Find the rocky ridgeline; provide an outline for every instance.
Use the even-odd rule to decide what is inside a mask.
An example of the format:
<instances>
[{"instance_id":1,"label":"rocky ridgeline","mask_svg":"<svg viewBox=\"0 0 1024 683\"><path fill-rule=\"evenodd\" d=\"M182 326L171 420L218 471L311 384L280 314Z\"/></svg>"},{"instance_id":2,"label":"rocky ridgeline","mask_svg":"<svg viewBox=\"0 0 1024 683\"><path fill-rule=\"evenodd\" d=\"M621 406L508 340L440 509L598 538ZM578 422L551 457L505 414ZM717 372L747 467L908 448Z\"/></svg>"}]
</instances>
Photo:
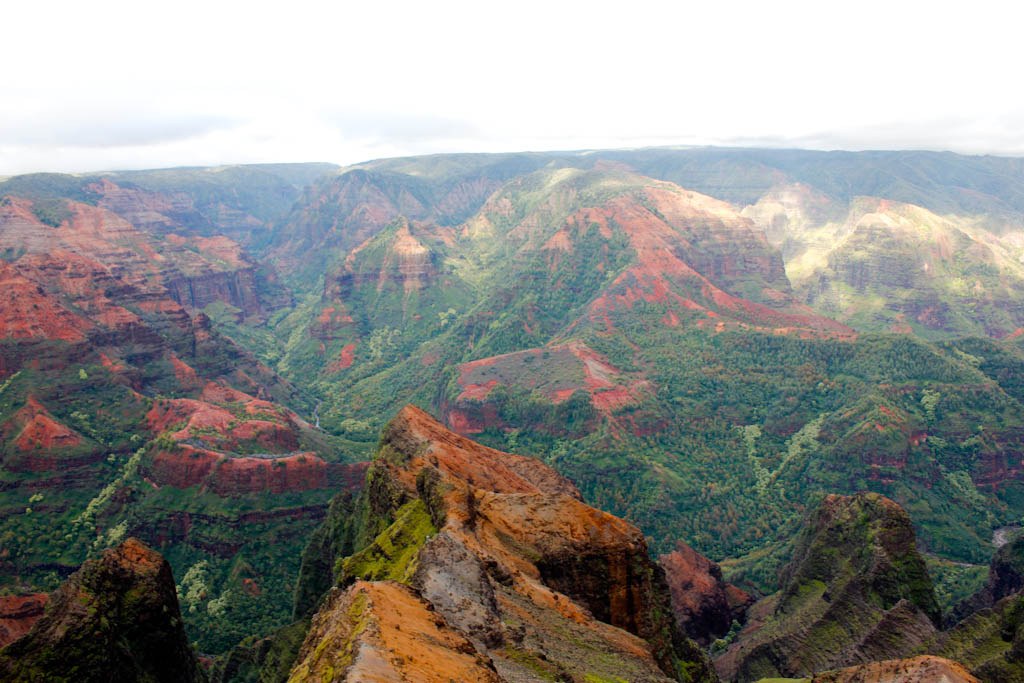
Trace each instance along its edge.
<instances>
[{"instance_id":1,"label":"rocky ridgeline","mask_svg":"<svg viewBox=\"0 0 1024 683\"><path fill-rule=\"evenodd\" d=\"M940 614L925 564L915 546L915 533L909 517L897 504L877 494L865 493L852 496L828 496L806 521L789 564L783 572L782 590L750 607L748 621L735 644L714 662L723 679L744 681L783 676L803 676L868 661L900 658L924 646L937 632Z\"/></svg>"},{"instance_id":2,"label":"rocky ridgeline","mask_svg":"<svg viewBox=\"0 0 1024 683\"><path fill-rule=\"evenodd\" d=\"M89 561L52 595L9 596L0 601L0 626L9 645L0 652L1 680L203 680L207 673L216 681L494 681L749 681L790 676L823 683L947 680L951 683L1016 680L1024 657L1024 604L1015 567L1024 540L1008 544L994 560L988 586L960 608L978 610L946 632L938 630L939 613L908 515L896 504L880 495L828 496L807 519L782 576L783 590L752 605L752 598L724 581L719 567L682 543L655 565L638 528L583 503L576 486L539 461L486 448L452 432L419 409L408 405L386 427L362 492L342 491L304 551L291 624L264 638L250 637L203 673L186 640L169 565L155 552L133 538ZM712 664L689 636L706 645L747 619L731 647Z\"/></svg>"},{"instance_id":3,"label":"rocky ridgeline","mask_svg":"<svg viewBox=\"0 0 1024 683\"><path fill-rule=\"evenodd\" d=\"M314 564L331 572L332 587L320 604L288 680L324 680L535 680L538 675L550 678L647 681L715 679L700 649L682 635L672 617L664 572L649 559L643 536L633 525L583 504L574 485L536 460L491 450L450 432L423 411L408 405L386 428L364 492L332 534L335 548L344 553L334 569L320 558ZM324 582L308 569L301 583ZM310 561L324 553L308 551Z\"/></svg>"}]
</instances>

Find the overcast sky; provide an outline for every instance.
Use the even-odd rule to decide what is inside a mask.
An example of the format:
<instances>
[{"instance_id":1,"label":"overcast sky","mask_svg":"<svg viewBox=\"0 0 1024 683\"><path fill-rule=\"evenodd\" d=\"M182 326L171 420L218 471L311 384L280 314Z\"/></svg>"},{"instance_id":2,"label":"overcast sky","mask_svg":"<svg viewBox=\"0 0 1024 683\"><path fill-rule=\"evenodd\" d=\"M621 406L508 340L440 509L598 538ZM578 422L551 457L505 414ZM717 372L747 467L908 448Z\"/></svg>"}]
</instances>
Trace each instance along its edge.
<instances>
[{"instance_id":1,"label":"overcast sky","mask_svg":"<svg viewBox=\"0 0 1024 683\"><path fill-rule=\"evenodd\" d=\"M1024 154L1024 88L1020 86L1022 10L1007 2L724 2L485 2L307 2L303 1L39 2L7 3L0 49L0 174L47 170L76 171L278 161L327 161L344 164L380 157L450 151L505 151L685 144L789 146L825 149L946 149L968 153Z\"/></svg>"}]
</instances>

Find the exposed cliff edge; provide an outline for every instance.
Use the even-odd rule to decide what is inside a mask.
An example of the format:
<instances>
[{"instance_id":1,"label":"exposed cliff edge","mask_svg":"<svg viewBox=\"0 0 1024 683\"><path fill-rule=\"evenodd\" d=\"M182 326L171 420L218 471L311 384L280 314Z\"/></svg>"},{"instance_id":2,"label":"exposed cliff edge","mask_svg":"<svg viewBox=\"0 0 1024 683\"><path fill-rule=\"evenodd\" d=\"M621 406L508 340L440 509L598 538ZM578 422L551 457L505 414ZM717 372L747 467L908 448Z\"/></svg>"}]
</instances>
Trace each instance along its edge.
<instances>
[{"instance_id":1,"label":"exposed cliff edge","mask_svg":"<svg viewBox=\"0 0 1024 683\"><path fill-rule=\"evenodd\" d=\"M976 593L957 604L949 616L947 624L952 625L980 610L991 608L1001 600L1024 589L1024 535L1017 538L999 548L990 563L989 572L985 585Z\"/></svg>"},{"instance_id":2,"label":"exposed cliff edge","mask_svg":"<svg viewBox=\"0 0 1024 683\"><path fill-rule=\"evenodd\" d=\"M184 632L171 568L161 555L135 539L129 539L115 548L104 551L101 558L88 561L60 587L52 597L45 613L27 634L0 651L0 681L114 681L179 682L206 681Z\"/></svg>"},{"instance_id":3,"label":"exposed cliff edge","mask_svg":"<svg viewBox=\"0 0 1024 683\"><path fill-rule=\"evenodd\" d=\"M904 657L918 649L935 636L940 614L925 563L915 547L915 533L908 514L893 501L873 493L861 493L851 496L828 495L806 521L788 567L783 571L781 591L755 604L748 613L748 624L735 644L714 662L719 675L728 680L753 681L766 677L801 676L869 661Z\"/></svg>"},{"instance_id":4,"label":"exposed cliff edge","mask_svg":"<svg viewBox=\"0 0 1024 683\"><path fill-rule=\"evenodd\" d=\"M973 676L959 663L938 657L930 656L918 656L911 659L878 661L834 671L824 672L813 677L810 683L927 683L931 682L954 683L977 683L978 679Z\"/></svg>"},{"instance_id":5,"label":"exposed cliff edge","mask_svg":"<svg viewBox=\"0 0 1024 683\"><path fill-rule=\"evenodd\" d=\"M659 557L659 564L665 569L672 600L673 611L679 624L687 635L703 645L708 645L713 638L724 636L735 621L745 620L747 608L754 602L754 598L740 589L724 581L721 570L718 565L712 562L685 543L680 541L673 552Z\"/></svg>"},{"instance_id":6,"label":"exposed cliff edge","mask_svg":"<svg viewBox=\"0 0 1024 683\"><path fill-rule=\"evenodd\" d=\"M417 407L407 406L386 427L362 497L348 506L349 514L334 519L304 559L324 570L326 549L357 550L338 560L332 571L337 585L322 601L289 680L365 680L371 671L387 680L416 672L417 680L530 681L540 677L578 680L683 681L716 680L701 650L683 636L673 620L664 572L649 559L643 535L633 525L581 503L576 486L539 461L489 449L451 432ZM296 604L297 616L307 608L315 581L307 574L304 604ZM405 618L424 626L406 631Z\"/></svg>"}]
</instances>

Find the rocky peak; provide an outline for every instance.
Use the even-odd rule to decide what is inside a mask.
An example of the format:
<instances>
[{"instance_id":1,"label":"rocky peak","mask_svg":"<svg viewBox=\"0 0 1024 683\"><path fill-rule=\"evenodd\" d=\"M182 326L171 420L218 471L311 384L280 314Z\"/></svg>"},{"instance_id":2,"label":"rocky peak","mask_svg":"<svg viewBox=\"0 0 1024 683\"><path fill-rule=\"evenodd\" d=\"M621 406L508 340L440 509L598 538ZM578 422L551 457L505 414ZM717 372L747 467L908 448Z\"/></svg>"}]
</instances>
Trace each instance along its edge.
<instances>
[{"instance_id":1,"label":"rocky peak","mask_svg":"<svg viewBox=\"0 0 1024 683\"><path fill-rule=\"evenodd\" d=\"M804 676L865 661L904 657L919 649L935 635L940 615L926 566L915 545L915 533L908 515L900 506L879 494L864 492L852 496L828 495L808 517L796 542L791 562L782 572L782 590L750 607L747 625L734 645L714 662L723 678L744 681L776 676Z\"/></svg>"},{"instance_id":2,"label":"rocky peak","mask_svg":"<svg viewBox=\"0 0 1024 683\"><path fill-rule=\"evenodd\" d=\"M488 660L478 654L464 637L445 623L428 604L407 586L391 581L365 582L360 581L344 592L334 589L324 607L314 618L308 635L288 680L295 683L310 681L368 681L413 680L425 683L445 683L449 681L477 681L481 683L497 683L501 680Z\"/></svg>"},{"instance_id":3,"label":"rocky peak","mask_svg":"<svg viewBox=\"0 0 1024 683\"><path fill-rule=\"evenodd\" d=\"M783 580L787 593L792 594L803 584L812 581L830 582L853 579L863 582L888 607L906 598L923 611L933 623L939 624L940 613L924 561L916 550L916 535L909 515L895 502L876 493L863 492L852 496L828 495L807 521L797 542L791 562L783 572Z\"/></svg>"},{"instance_id":4,"label":"rocky peak","mask_svg":"<svg viewBox=\"0 0 1024 683\"><path fill-rule=\"evenodd\" d=\"M439 242L447 237L441 230L428 225L412 224L403 216L399 216L380 232L354 248L333 275L329 275L325 282L325 299L349 301L362 290L370 297L397 290L404 296L426 289L434 283L438 275L438 264L443 256L436 248Z\"/></svg>"},{"instance_id":5,"label":"rocky peak","mask_svg":"<svg viewBox=\"0 0 1024 683\"><path fill-rule=\"evenodd\" d=\"M291 680L302 681L320 675L312 659L336 658L335 671L345 667L341 680L357 680L360 661L389 656L370 640L361 641L358 658L343 656L360 622L353 606L365 595L364 605L376 605L366 623L386 624L397 603L407 603L410 615L426 609L439 630L460 635L477 673L467 680L531 681L538 675L565 680L597 679L646 681L715 679L699 648L681 634L669 613L669 596L663 571L649 559L643 534L633 525L583 503L575 486L540 462L481 446L450 431L419 408L407 406L386 426L359 505L350 518L365 520L355 552L338 561L338 582L346 591L331 594L314 620ZM434 680L458 655L450 652L436 655L423 680ZM450 650L454 641L442 633L435 640ZM323 642L327 630L340 635Z\"/></svg>"},{"instance_id":6,"label":"rocky peak","mask_svg":"<svg viewBox=\"0 0 1024 683\"><path fill-rule=\"evenodd\" d=\"M747 607L755 601L750 595L724 581L720 567L699 553L681 540L673 552L659 557L659 564L665 569L672 600L673 611L678 622L688 636L704 645L708 645L712 639L723 636L728 632L733 621L744 619Z\"/></svg>"},{"instance_id":7,"label":"rocky peak","mask_svg":"<svg viewBox=\"0 0 1024 683\"><path fill-rule=\"evenodd\" d=\"M499 493L532 493L561 494L580 499L581 495L574 484L546 465L532 458L502 452L484 446L451 431L423 410L413 405L406 405L384 429L381 442L381 451L386 458L389 453L399 454L403 462L401 470L406 479L414 477L425 467L433 467L453 479L470 484L476 488Z\"/></svg>"},{"instance_id":8,"label":"rocky peak","mask_svg":"<svg viewBox=\"0 0 1024 683\"><path fill-rule=\"evenodd\" d=\"M133 537L114 548L105 550L100 558L88 561L62 584L50 600L44 616L37 621L29 633L0 651L0 679L7 681L42 680L108 681L117 680L184 682L205 680L184 631L170 566L162 556Z\"/></svg>"}]
</instances>

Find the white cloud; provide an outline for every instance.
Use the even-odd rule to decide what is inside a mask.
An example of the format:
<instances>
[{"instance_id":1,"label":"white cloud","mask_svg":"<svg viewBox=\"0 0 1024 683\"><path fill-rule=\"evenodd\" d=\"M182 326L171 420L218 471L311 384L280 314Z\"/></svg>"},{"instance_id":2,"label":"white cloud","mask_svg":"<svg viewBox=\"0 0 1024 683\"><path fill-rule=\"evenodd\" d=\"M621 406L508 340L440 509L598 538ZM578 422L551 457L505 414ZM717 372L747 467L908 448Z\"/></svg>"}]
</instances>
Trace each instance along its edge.
<instances>
[{"instance_id":1,"label":"white cloud","mask_svg":"<svg viewBox=\"0 0 1024 683\"><path fill-rule=\"evenodd\" d=\"M922 148L1024 154L1024 94L1014 80L1021 10L1005 4L783 2L656 3L645 0L606 6L594 2L436 3L203 2L187 0L170 4L128 2L20 3L5 10L5 39L0 45L0 60L5 64L0 112L0 173L261 161L327 160L343 164L380 156L446 151L486 151L759 141L764 144L834 148Z\"/></svg>"}]
</instances>

